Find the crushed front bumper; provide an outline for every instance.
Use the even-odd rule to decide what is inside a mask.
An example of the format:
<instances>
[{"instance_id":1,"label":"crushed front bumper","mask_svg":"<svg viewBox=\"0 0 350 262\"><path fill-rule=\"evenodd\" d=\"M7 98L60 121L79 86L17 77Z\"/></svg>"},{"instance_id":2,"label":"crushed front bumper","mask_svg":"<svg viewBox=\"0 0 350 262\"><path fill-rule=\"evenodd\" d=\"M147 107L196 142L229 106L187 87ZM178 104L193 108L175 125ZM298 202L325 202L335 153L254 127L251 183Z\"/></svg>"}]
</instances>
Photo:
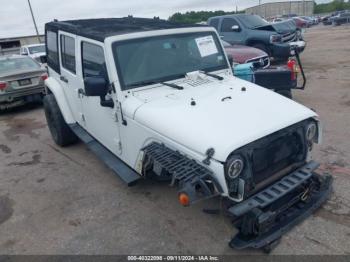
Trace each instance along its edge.
<instances>
[{"instance_id":1,"label":"crushed front bumper","mask_svg":"<svg viewBox=\"0 0 350 262\"><path fill-rule=\"evenodd\" d=\"M314 162L310 162L301 168L293 172L277 182L241 203L229 208L229 214L233 216L236 222L237 227L240 231L229 243L230 247L237 249L252 248L264 248L268 247L279 240L283 234L312 214L312 212L319 208L328 198L331 192L332 184L332 177L329 175L320 175L315 172L319 165Z\"/></svg>"}]
</instances>

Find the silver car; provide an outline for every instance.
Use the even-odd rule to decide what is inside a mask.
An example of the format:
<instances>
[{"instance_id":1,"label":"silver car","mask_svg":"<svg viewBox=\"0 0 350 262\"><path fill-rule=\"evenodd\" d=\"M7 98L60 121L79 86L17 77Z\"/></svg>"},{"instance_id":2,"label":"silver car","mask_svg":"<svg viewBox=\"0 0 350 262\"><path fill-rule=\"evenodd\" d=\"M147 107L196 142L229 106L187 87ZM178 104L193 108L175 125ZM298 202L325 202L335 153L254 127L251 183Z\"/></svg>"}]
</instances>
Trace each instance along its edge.
<instances>
[{"instance_id":1,"label":"silver car","mask_svg":"<svg viewBox=\"0 0 350 262\"><path fill-rule=\"evenodd\" d=\"M44 82L48 77L46 69L42 68L35 60L29 57L25 56L11 55L13 56L4 56L0 57L0 110L23 104L26 102L40 101L44 93Z\"/></svg>"}]
</instances>

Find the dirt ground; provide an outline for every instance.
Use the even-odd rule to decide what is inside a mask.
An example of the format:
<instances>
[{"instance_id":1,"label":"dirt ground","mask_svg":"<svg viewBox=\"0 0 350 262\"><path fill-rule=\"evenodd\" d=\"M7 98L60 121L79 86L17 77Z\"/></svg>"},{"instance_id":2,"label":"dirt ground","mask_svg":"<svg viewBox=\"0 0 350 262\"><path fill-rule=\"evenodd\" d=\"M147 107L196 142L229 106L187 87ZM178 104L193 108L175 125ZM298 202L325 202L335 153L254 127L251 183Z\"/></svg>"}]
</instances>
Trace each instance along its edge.
<instances>
[{"instance_id":1,"label":"dirt ground","mask_svg":"<svg viewBox=\"0 0 350 262\"><path fill-rule=\"evenodd\" d=\"M0 114L0 254L204 254L242 254L261 253L253 250L236 251L229 248L227 243L236 231L222 215L207 215L202 212L203 207L217 207L221 204L216 199L187 208L181 207L177 202L175 189L163 184L146 181L129 189L89 151L83 143L62 149L54 144L49 133L42 108L30 108L26 107L14 111ZM322 145L315 148L314 159L323 163L321 170L333 173L334 179L334 195L322 208L283 237L281 244L274 250L272 254L350 254L350 76L350 27L329 27L319 26L309 30L306 34L308 45L302 56L308 78L307 90L295 92L295 99L318 112L324 124L324 141Z\"/></svg>"}]
</instances>

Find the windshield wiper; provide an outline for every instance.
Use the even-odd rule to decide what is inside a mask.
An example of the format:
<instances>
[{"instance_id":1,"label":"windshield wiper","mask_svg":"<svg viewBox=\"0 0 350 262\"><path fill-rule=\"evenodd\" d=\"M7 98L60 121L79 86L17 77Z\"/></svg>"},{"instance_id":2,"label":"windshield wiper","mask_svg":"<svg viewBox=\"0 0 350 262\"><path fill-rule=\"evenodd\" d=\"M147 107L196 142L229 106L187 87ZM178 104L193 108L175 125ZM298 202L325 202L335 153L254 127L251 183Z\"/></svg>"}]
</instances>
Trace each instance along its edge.
<instances>
[{"instance_id":1,"label":"windshield wiper","mask_svg":"<svg viewBox=\"0 0 350 262\"><path fill-rule=\"evenodd\" d=\"M170 83L161 82L162 85L168 86L179 90L183 90L185 88L176 84Z\"/></svg>"},{"instance_id":2,"label":"windshield wiper","mask_svg":"<svg viewBox=\"0 0 350 262\"><path fill-rule=\"evenodd\" d=\"M142 81L127 85L126 87L129 88L135 88L143 86L151 85L156 84L161 84L170 86L171 85L176 85L174 84L167 84L161 81L164 81L164 79L155 79L153 80L148 80ZM167 81L174 80L180 78L185 77L185 74L180 74L170 77L172 78L167 80ZM178 87L171 86L171 87L179 89Z\"/></svg>"},{"instance_id":3,"label":"windshield wiper","mask_svg":"<svg viewBox=\"0 0 350 262\"><path fill-rule=\"evenodd\" d=\"M225 79L224 78L218 75L209 73L204 71L200 71L200 73L202 73L208 76L212 77L221 81Z\"/></svg>"},{"instance_id":4,"label":"windshield wiper","mask_svg":"<svg viewBox=\"0 0 350 262\"><path fill-rule=\"evenodd\" d=\"M139 82L132 84L126 86L130 88L135 88L137 87L150 85L155 84L159 84L159 82L155 81L143 81Z\"/></svg>"}]
</instances>

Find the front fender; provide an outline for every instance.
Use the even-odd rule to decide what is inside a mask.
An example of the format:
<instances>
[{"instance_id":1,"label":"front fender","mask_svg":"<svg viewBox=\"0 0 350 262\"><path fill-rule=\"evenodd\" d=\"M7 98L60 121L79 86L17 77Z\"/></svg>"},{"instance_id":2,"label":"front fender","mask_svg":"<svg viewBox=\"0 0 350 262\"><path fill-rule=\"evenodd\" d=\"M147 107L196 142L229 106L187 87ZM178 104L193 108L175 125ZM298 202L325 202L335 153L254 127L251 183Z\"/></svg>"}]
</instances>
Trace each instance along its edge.
<instances>
[{"instance_id":1,"label":"front fender","mask_svg":"<svg viewBox=\"0 0 350 262\"><path fill-rule=\"evenodd\" d=\"M54 95L63 116L67 124L73 124L77 121L75 121L71 110L68 103L61 85L54 79L54 78L50 77L46 80L45 81L45 85L48 90Z\"/></svg>"}]
</instances>

